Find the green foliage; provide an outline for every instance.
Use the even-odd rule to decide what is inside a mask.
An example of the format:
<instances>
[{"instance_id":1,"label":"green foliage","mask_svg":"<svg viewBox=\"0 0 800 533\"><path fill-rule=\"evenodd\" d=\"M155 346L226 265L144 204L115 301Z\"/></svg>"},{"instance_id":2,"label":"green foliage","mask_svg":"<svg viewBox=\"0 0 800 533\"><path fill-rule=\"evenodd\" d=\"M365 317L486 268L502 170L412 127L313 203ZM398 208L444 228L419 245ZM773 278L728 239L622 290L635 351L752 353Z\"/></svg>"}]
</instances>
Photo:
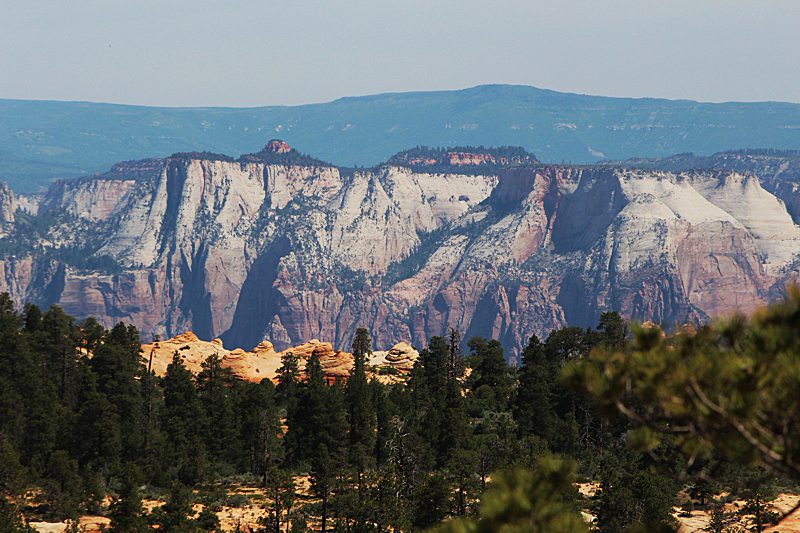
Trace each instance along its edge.
<instances>
[{"instance_id":1,"label":"green foliage","mask_svg":"<svg viewBox=\"0 0 800 533\"><path fill-rule=\"evenodd\" d=\"M327 162L299 152L292 148L290 151L283 153L277 153L272 151L264 150L254 153L242 155L238 160L240 162L260 162L272 165L284 165L314 167L333 167L333 164Z\"/></svg>"},{"instance_id":2,"label":"green foliage","mask_svg":"<svg viewBox=\"0 0 800 533\"><path fill-rule=\"evenodd\" d=\"M597 525L600 533L620 533L627 530L632 526L644 526L649 530L659 524L674 527L675 522L671 515L677 489L675 482L666 477L639 466L637 458L624 455L620 458L607 455L601 480L601 489L597 496L598 501L595 509L597 517Z\"/></svg>"},{"instance_id":3,"label":"green foliage","mask_svg":"<svg viewBox=\"0 0 800 533\"><path fill-rule=\"evenodd\" d=\"M236 161L233 157L222 154L205 151L199 152L193 151L191 152L176 152L169 156L169 159L184 159L197 160L220 161L232 163Z\"/></svg>"},{"instance_id":4,"label":"green foliage","mask_svg":"<svg viewBox=\"0 0 800 533\"><path fill-rule=\"evenodd\" d=\"M23 531L23 517L21 512L20 497L24 491L25 485L26 471L20 462L19 456L8 438L4 433L0 433L0 533L15 533Z\"/></svg>"},{"instance_id":5,"label":"green foliage","mask_svg":"<svg viewBox=\"0 0 800 533\"><path fill-rule=\"evenodd\" d=\"M749 321L740 315L702 328L693 335L682 332L665 339L658 328L634 328L634 340L630 350L618 351L597 347L588 358L566 366L563 376L565 383L584 389L594 396L603 412L621 412L652 433L654 438L642 440L651 447L658 443L657 432L677 435L677 444L689 459L708 457L714 452L745 464L762 464L775 472L800 477L800 467L792 460L800 451L800 427L795 422L795 413L800 412L800 398L794 393L800 385L800 335L800 290L791 287L785 300L753 315Z\"/></svg>"},{"instance_id":6,"label":"green foliage","mask_svg":"<svg viewBox=\"0 0 800 533\"><path fill-rule=\"evenodd\" d=\"M141 473L134 463L126 462L121 469L120 474L122 484L117 499L112 502L110 509L111 529L112 533L142 533L148 529L142 503L142 498L138 488L141 481Z\"/></svg>"},{"instance_id":7,"label":"green foliage","mask_svg":"<svg viewBox=\"0 0 800 533\"><path fill-rule=\"evenodd\" d=\"M569 517L553 526L557 509L573 517L580 505L566 475L575 469L546 458L548 449L580 461L581 474L604 481L595 509L603 532L633 527L669 528L668 510L677 489L673 477L687 465L675 455L675 446L686 452L687 438L661 438L657 421L629 434L625 422L601 419L594 408L610 406L558 382L562 367L597 364L598 353L632 358L643 341L639 329L628 346L627 324L615 313L603 313L597 331L570 327L551 333L544 342L534 336L522 355L522 367L516 372L506 365L499 342L473 338L470 358L461 358L459 333L451 328L449 338L432 337L407 381L389 387L366 379L366 357L371 347L368 331L358 328L352 345L356 364L347 382L328 382L318 358L311 357L301 377L297 357L285 355L276 387L267 379L258 384L235 381L216 356L208 358L195 378L176 353L162 380L145 370L137 329L119 323L109 331L90 319L79 325L56 306L44 312L29 304L20 316L7 295L0 295L0 486L41 486L40 514L55 518L76 515L88 507L100 511L105 491L110 489L112 526L117 531L142 531L147 520L165 530L186 531L218 528L211 513L226 503L223 489L200 492L207 513L192 521L186 487L218 478L263 483L270 493L268 526L303 528L303 516L324 516L325 530L409 530L431 527L452 517L445 527L473 531L504 527L509 531L545 523L554 529L576 525ZM768 335L730 335L705 342L699 332L692 357L700 357L708 346L749 356L748 376L762 376L758 355L776 347L786 362L796 345L775 341L793 329L774 317L775 309L759 331L773 331ZM669 412L633 387L616 397L643 421ZM663 340L654 335L651 346L667 345L655 354L674 364L653 374L662 386L685 370L673 363L684 336ZM744 475L714 455L723 450L708 436L713 457L698 454L691 468L711 472L726 467L726 483L733 484ZM168 505L145 517L138 488L146 484L151 492L173 487ZM296 506L291 471L309 472L317 502ZM775 368L766 383L779 388L793 373L785 364L782 377ZM7 497L0 501L15 528L20 516ZM625 441L653 452L626 459ZM691 492L700 502L718 489L708 488ZM91 359L81 356L78 347L93 351ZM658 458L665 467L655 471L652 458ZM244 495L226 502L248 504ZM283 414L288 432L280 439ZM774 393L791 407L789 395ZM467 361L473 366L468 376L462 366ZM767 524L767 513L752 514ZM709 379L695 370L691 377Z\"/></svg>"},{"instance_id":8,"label":"green foliage","mask_svg":"<svg viewBox=\"0 0 800 533\"><path fill-rule=\"evenodd\" d=\"M99 255L95 254L105 243L102 237L104 230L102 225L98 228L98 224L90 224L79 218L62 211L50 210L39 216L35 216L21 210L16 211L14 225L14 230L0 240L0 258L19 257L33 255L68 265L79 270L115 274L121 273L122 267L108 254ZM42 245L53 240L60 240L60 237L54 237L51 233L58 234L60 229L68 225L74 232L74 241L58 246Z\"/></svg>"},{"instance_id":9,"label":"green foliage","mask_svg":"<svg viewBox=\"0 0 800 533\"><path fill-rule=\"evenodd\" d=\"M510 399L513 391L514 377L505 360L501 344L497 340L492 340L487 343L484 339L474 338L468 342L471 352L471 358L475 364L471 377L471 385L472 393L470 397L473 401L472 416L475 416L486 411L503 412L508 410Z\"/></svg>"},{"instance_id":10,"label":"green foliage","mask_svg":"<svg viewBox=\"0 0 800 533\"><path fill-rule=\"evenodd\" d=\"M163 531L167 533L195 533L198 529L198 524L191 518L194 514L192 507L191 493L189 489L177 480L172 486L169 494L167 503L160 507L154 514L153 518L159 526L159 531Z\"/></svg>"},{"instance_id":11,"label":"green foliage","mask_svg":"<svg viewBox=\"0 0 800 533\"><path fill-rule=\"evenodd\" d=\"M775 482L773 476L766 474L762 471L754 470L745 478L743 489L739 495L745 499L745 503L739 514L748 518L755 532L760 533L766 528L777 523L782 516L778 513L770 510L770 504L778 495L775 489Z\"/></svg>"},{"instance_id":12,"label":"green foliage","mask_svg":"<svg viewBox=\"0 0 800 533\"><path fill-rule=\"evenodd\" d=\"M328 385L318 357L312 356L306 366L307 380L298 394L296 408L287 414L289 429L285 438L285 443L290 461L295 464L309 460L324 445L327 450L337 450L344 445L347 439L347 426L344 392L339 384Z\"/></svg>"},{"instance_id":13,"label":"green foliage","mask_svg":"<svg viewBox=\"0 0 800 533\"><path fill-rule=\"evenodd\" d=\"M388 164L407 166L419 172L431 172L466 174L479 174L494 173L504 166L526 164L537 164L538 161L535 156L519 146L486 147L482 146L461 146L430 148L426 146L420 146L399 152L390 158ZM446 156L451 152L484 155L495 159L493 163L491 158L480 164L464 165L452 165Z\"/></svg>"},{"instance_id":14,"label":"green foliage","mask_svg":"<svg viewBox=\"0 0 800 533\"><path fill-rule=\"evenodd\" d=\"M509 533L524 533L535 531L558 533L575 533L588 531L581 516L565 496L570 490L575 468L574 464L568 461L558 461L554 459L544 459L534 471L517 469L500 472L494 477L492 484L481 500L479 518L448 521L433 531L443 533L475 533L503 531Z\"/></svg>"},{"instance_id":15,"label":"green foliage","mask_svg":"<svg viewBox=\"0 0 800 533\"><path fill-rule=\"evenodd\" d=\"M364 451L374 449L374 410L366 376L366 358L372 353L371 342L368 332L365 328L358 328L352 343L354 362L354 367L347 381L345 392L350 429L349 434L351 449L355 450L354 446L361 450L356 456L363 455ZM358 460L359 465L364 461Z\"/></svg>"},{"instance_id":16,"label":"green foliage","mask_svg":"<svg viewBox=\"0 0 800 533\"><path fill-rule=\"evenodd\" d=\"M207 422L199 396L190 372L183 365L180 355L176 352L163 380L164 396L164 410L162 416L162 423L168 442L166 451L169 463L178 476L184 483L193 484L201 481L206 474L206 453L203 441Z\"/></svg>"},{"instance_id":17,"label":"green foliage","mask_svg":"<svg viewBox=\"0 0 800 533\"><path fill-rule=\"evenodd\" d=\"M275 531L279 531L283 520L283 516L289 512L294 504L296 497L294 482L290 473L282 469L274 468L268 473L266 488L268 497L271 501L269 508L272 513L272 525ZM268 525L265 520L263 525Z\"/></svg>"}]
</instances>

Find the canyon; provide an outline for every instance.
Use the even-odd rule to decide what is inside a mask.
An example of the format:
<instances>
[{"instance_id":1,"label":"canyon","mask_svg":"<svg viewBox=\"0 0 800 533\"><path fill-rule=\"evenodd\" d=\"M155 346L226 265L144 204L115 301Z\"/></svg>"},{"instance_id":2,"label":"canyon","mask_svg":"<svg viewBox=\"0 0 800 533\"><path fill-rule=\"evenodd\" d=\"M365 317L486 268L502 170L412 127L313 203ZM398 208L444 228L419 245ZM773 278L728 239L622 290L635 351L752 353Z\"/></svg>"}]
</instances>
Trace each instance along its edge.
<instances>
[{"instance_id":1,"label":"canyon","mask_svg":"<svg viewBox=\"0 0 800 533\"><path fill-rule=\"evenodd\" d=\"M270 142L261 152L236 160L205 153L121 165L109 174L55 182L43 196L20 196L0 187L0 290L8 292L17 304L59 305L78 320L92 316L108 327L119 321L135 324L145 341L193 332L197 337L256 352L268 342L275 354L317 338L329 343L332 351L347 350L358 326L368 328L376 349L388 350L402 340L421 350L429 338L455 327L466 340L474 336L499 339L513 363L533 333L541 337L564 325L595 326L601 312L615 310L629 319L674 325L699 322L736 312L749 312L779 296L785 284L798 278L800 230L797 225L798 188L789 163L771 160L747 167L667 170L633 162L589 166L543 165L530 155L515 159L484 151L453 150L451 154L417 155L367 169L344 169L300 156L283 142Z\"/></svg>"}]
</instances>

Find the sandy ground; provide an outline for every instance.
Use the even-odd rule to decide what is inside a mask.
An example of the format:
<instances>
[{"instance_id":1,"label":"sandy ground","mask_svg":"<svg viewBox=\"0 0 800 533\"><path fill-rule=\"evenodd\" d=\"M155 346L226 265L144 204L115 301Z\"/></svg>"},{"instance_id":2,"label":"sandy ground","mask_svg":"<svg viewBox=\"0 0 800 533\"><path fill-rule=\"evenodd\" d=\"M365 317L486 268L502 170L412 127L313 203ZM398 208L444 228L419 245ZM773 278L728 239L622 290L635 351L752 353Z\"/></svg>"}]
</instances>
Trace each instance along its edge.
<instances>
[{"instance_id":1,"label":"sandy ground","mask_svg":"<svg viewBox=\"0 0 800 533\"><path fill-rule=\"evenodd\" d=\"M227 494L240 494L248 496L251 503L237 508L225 506L217 514L220 520L221 529L225 531L241 531L256 530L264 526L258 522L269 514L265 508L269 502L263 488L251 486L238 486ZM679 516L684 512L676 506L675 515L680 523L679 533L701 533L709 525L710 517L707 511L699 510L692 511L689 516ZM82 516L79 523L79 529L86 533L98 533L110 526L110 518L98 516ZM780 524L765 531L769 533L791 533L800 532L800 509L789 516ZM295 478L298 504L308 503L316 501L311 492L311 485L308 475ZM780 494L773 503L772 510L782 513L789 512L800 500L800 495ZM40 533L63 533L69 525L65 523L48 523L39 522L30 524ZM599 483L578 483L578 490L584 498L592 498L599 488ZM143 505L147 513L166 502L161 500L144 500ZM726 511L736 511L744 505L744 501L736 501L726 505ZM595 518L585 510L582 514L586 522L592 522ZM205 508L202 504L195 504L193 508L197 515ZM744 519L738 523L742 526L750 526ZM311 521L310 526L319 526L315 522Z\"/></svg>"},{"instance_id":2,"label":"sandy ground","mask_svg":"<svg viewBox=\"0 0 800 533\"><path fill-rule=\"evenodd\" d=\"M677 515L681 511L676 507L676 515L679 521L681 525L678 533L688 533L703 532L705 528L709 525L710 518L709 514L705 511L700 510L691 512L691 517L681 517ZM765 530L768 533L793 533L800 532L800 511L796 511L789 516L776 526ZM792 509L800 500L800 495L786 494L781 494L773 501L772 510L782 513L785 513ZM744 505L744 501L735 501L725 506L726 511L737 511ZM739 524L746 527L750 525L746 520L741 520Z\"/></svg>"}]
</instances>

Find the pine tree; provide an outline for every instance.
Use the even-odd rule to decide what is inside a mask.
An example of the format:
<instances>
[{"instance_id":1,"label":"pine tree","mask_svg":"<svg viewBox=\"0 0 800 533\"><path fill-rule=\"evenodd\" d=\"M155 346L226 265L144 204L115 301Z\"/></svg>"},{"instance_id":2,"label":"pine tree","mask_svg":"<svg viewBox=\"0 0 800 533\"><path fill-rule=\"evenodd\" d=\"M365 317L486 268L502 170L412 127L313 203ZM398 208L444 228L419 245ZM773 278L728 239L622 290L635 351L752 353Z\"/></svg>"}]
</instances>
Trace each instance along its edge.
<instances>
[{"instance_id":1,"label":"pine tree","mask_svg":"<svg viewBox=\"0 0 800 533\"><path fill-rule=\"evenodd\" d=\"M797 348L800 342L800 288L790 287L784 300L753 314L749 321L744 316L736 316L700 328L692 334L682 331L666 338L659 328L634 327L632 344L621 351L597 346L590 356L565 367L562 374L565 383L591 393L604 413L622 413L639 426L631 441L641 450L651 450L660 444L660 433L676 434L676 444L689 458L718 455L748 465L760 465L775 473L783 473L800 480L800 465L793 458L800 455L800 427L795 422L794 413L800 412L800 374Z\"/></svg>"},{"instance_id":2,"label":"pine tree","mask_svg":"<svg viewBox=\"0 0 800 533\"><path fill-rule=\"evenodd\" d=\"M144 514L141 495L138 488L141 480L141 473L133 462L126 462L120 470L121 487L118 496L112 503L110 507L111 529L112 533L143 533L149 530Z\"/></svg>"},{"instance_id":3,"label":"pine tree","mask_svg":"<svg viewBox=\"0 0 800 533\"><path fill-rule=\"evenodd\" d=\"M374 456L378 466L385 465L389 458L390 452L388 448L393 434L392 430L393 426L392 419L393 410L386 389L381 383L373 379L370 383L371 390L370 395L373 400L373 404L375 409L376 433Z\"/></svg>"},{"instance_id":4,"label":"pine tree","mask_svg":"<svg viewBox=\"0 0 800 533\"><path fill-rule=\"evenodd\" d=\"M582 533L588 530L580 514L563 494L572 490L573 464L567 461L562 462L550 459L541 462L535 471L520 469L499 472L493 479L492 485L481 499L479 517L474 519L449 520L432 531L439 533L488 533L500 531L508 533L524 533L533 531L555 533Z\"/></svg>"},{"instance_id":5,"label":"pine tree","mask_svg":"<svg viewBox=\"0 0 800 533\"><path fill-rule=\"evenodd\" d=\"M280 533L280 527L283 521L284 514L288 514L294 504L296 497L295 488L293 478L290 473L278 468L272 468L269 473L268 478L268 482L266 488L267 496L272 502L269 507L272 512L272 524L275 533Z\"/></svg>"},{"instance_id":6,"label":"pine tree","mask_svg":"<svg viewBox=\"0 0 800 533\"><path fill-rule=\"evenodd\" d=\"M163 531L166 533L196 533L198 528L196 522L191 518L194 514L192 508L191 493L189 489L179 481L175 481L171 487L167 502L160 508L154 517L159 525L159 531Z\"/></svg>"},{"instance_id":7,"label":"pine tree","mask_svg":"<svg viewBox=\"0 0 800 533\"><path fill-rule=\"evenodd\" d=\"M81 406L77 416L73 438L73 455L79 459L81 464L102 475L107 482L116 468L122 452L122 435L118 408L110 402L108 398L100 388L96 374L87 368L84 372L83 387L81 395Z\"/></svg>"},{"instance_id":8,"label":"pine tree","mask_svg":"<svg viewBox=\"0 0 800 533\"><path fill-rule=\"evenodd\" d=\"M472 351L473 360L477 360L478 364L474 371L473 386L473 395L485 397L484 406L487 410L496 411L506 411L511 394L513 385L511 373L505 360L501 344L495 340L487 342L482 339L471 339L468 344Z\"/></svg>"},{"instance_id":9,"label":"pine tree","mask_svg":"<svg viewBox=\"0 0 800 533\"><path fill-rule=\"evenodd\" d=\"M180 355L176 352L163 380L164 400L164 410L162 416L162 426L167 439L167 457L172 469L184 483L194 484L205 475L206 462L203 441L206 424L204 413L191 373L183 365Z\"/></svg>"},{"instance_id":10,"label":"pine tree","mask_svg":"<svg viewBox=\"0 0 800 533\"><path fill-rule=\"evenodd\" d=\"M778 495L774 487L774 477L761 471L754 471L745 480L745 485L741 495L745 499L745 503L740 512L741 516L749 517L751 523L756 533L761 533L766 528L772 525L778 521L779 517L778 513L770 510L770 504Z\"/></svg>"},{"instance_id":11,"label":"pine tree","mask_svg":"<svg viewBox=\"0 0 800 533\"><path fill-rule=\"evenodd\" d=\"M371 342L366 328L358 328L352 343L354 362L354 367L348 379L345 391L349 424L349 444L348 452L350 465L356 469L359 504L364 499L364 473L371 454L375 447L375 432L374 409L366 376L366 357L372 353L370 348Z\"/></svg>"},{"instance_id":12,"label":"pine tree","mask_svg":"<svg viewBox=\"0 0 800 533\"><path fill-rule=\"evenodd\" d=\"M275 387L269 379L264 379L258 384L246 384L237 399L235 411L238 418L239 435L238 439L243 450L239 458L241 465L256 476L263 478L265 484L267 470L283 457L284 449L281 445L280 440L281 430L275 398Z\"/></svg>"},{"instance_id":13,"label":"pine tree","mask_svg":"<svg viewBox=\"0 0 800 533\"><path fill-rule=\"evenodd\" d=\"M348 418L350 426L349 437L351 446L359 446L364 450L371 451L374 446L374 414L366 374L366 357L372 353L370 348L371 342L366 328L358 328L352 343L354 362L354 367L348 379L346 389L346 398L348 410Z\"/></svg>"},{"instance_id":14,"label":"pine tree","mask_svg":"<svg viewBox=\"0 0 800 533\"><path fill-rule=\"evenodd\" d=\"M552 392L557 373L557 369L545 359L544 346L534 334L521 354L522 365L518 373L519 379L514 408L514 418L518 425L519 436L536 435L548 441L555 442L554 433L558 426L557 416L552 406Z\"/></svg>"},{"instance_id":15,"label":"pine tree","mask_svg":"<svg viewBox=\"0 0 800 533\"><path fill-rule=\"evenodd\" d=\"M0 432L0 533L15 533L23 531L23 518L21 510L23 498L21 498L26 485L27 472L20 462L19 456L8 438L4 433Z\"/></svg>"},{"instance_id":16,"label":"pine tree","mask_svg":"<svg viewBox=\"0 0 800 533\"><path fill-rule=\"evenodd\" d=\"M114 407L119 419L119 432L123 453L127 458L136 454L144 447L144 437L147 433L145 415L145 407L141 379L144 369L142 362L138 332L135 327L120 322L105 335L102 342L95 347L89 365L97 379L98 389Z\"/></svg>"},{"instance_id":17,"label":"pine tree","mask_svg":"<svg viewBox=\"0 0 800 533\"><path fill-rule=\"evenodd\" d=\"M287 417L292 417L292 412L296 407L297 399L299 391L299 380L300 376L298 359L290 350L282 355L281 360L282 366L277 370L278 378L277 376L278 384L276 388L278 402L280 406L286 407Z\"/></svg>"},{"instance_id":18,"label":"pine tree","mask_svg":"<svg viewBox=\"0 0 800 533\"><path fill-rule=\"evenodd\" d=\"M205 417L209 425L213 430L207 432L205 436L205 448L212 452L216 460L232 462L236 461L237 451L234 408L229 392L233 387L233 376L229 368L221 368L221 360L217 354L213 354L201 363L202 371L196 376L200 399L203 405Z\"/></svg>"},{"instance_id":19,"label":"pine tree","mask_svg":"<svg viewBox=\"0 0 800 533\"><path fill-rule=\"evenodd\" d=\"M322 443L316 453L312 461L311 481L315 492L321 500L321 510L320 521L322 533L326 532L328 513L328 502L331 490L332 482L335 476L334 462L330 456L326 445Z\"/></svg>"}]
</instances>

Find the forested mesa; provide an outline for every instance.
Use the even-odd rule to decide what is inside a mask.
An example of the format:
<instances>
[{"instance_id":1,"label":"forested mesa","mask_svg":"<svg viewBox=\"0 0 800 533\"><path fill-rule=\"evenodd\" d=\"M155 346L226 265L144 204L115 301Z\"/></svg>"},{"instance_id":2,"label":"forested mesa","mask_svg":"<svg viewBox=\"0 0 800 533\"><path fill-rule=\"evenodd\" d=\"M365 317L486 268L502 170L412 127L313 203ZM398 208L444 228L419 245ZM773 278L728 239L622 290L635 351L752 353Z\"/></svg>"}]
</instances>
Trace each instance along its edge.
<instances>
[{"instance_id":1,"label":"forested mesa","mask_svg":"<svg viewBox=\"0 0 800 533\"><path fill-rule=\"evenodd\" d=\"M778 478L784 490L800 476L795 465L797 365L800 293L793 292L787 301L755 316L665 337L657 327L631 329L615 312L603 313L596 328L563 327L541 341L534 335L523 351L519 368L508 367L499 341L473 338L464 343L454 328L446 338L432 337L409 375L388 386L367 378L366 359L372 348L368 330L359 327L352 342L355 365L347 380L327 380L318 359L312 356L301 373L295 356L285 353L277 380L254 383L235 379L216 356L209 357L196 376L184 367L177 352L162 379L149 371L136 328L119 323L108 332L93 319L77 322L55 306L44 312L29 303L20 314L6 293L0 299L0 531L24 531L33 522L77 519L81 515L105 515L112 532L229 530L416 531L440 526L445 531L621 531L630 526L666 531L675 525L673 505L709 511L708 531L724 531L736 521L750 520L759 531L775 518L767 502L775 495ZM735 517L717 496L724 492L747 503ZM619 410L629 417L601 417Z\"/></svg>"}]
</instances>

